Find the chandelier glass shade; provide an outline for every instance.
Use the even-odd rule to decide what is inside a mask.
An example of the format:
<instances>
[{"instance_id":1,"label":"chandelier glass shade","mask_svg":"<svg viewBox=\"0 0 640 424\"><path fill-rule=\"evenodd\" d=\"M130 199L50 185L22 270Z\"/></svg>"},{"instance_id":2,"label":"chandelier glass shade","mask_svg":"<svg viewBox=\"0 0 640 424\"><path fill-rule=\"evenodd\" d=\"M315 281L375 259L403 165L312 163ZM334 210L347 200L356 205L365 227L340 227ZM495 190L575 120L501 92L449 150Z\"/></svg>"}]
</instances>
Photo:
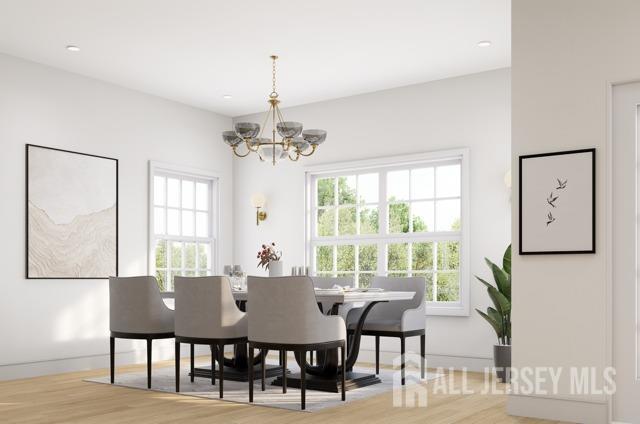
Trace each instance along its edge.
<instances>
[{"instance_id":1,"label":"chandelier glass shade","mask_svg":"<svg viewBox=\"0 0 640 424\"><path fill-rule=\"evenodd\" d=\"M224 142L231 147L234 154L239 157L245 157L252 153L256 153L261 161L271 161L274 166L278 160L285 159L296 161L302 156L311 156L326 139L327 132L320 129L303 129L303 124L299 122L285 121L279 107L280 102L276 88L276 64L277 56L273 55L272 60L272 91L268 96L269 109L261 125L250 122L237 122L232 130L223 132L222 137ZM263 135L267 121L271 121L271 137L264 137Z\"/></svg>"}]
</instances>

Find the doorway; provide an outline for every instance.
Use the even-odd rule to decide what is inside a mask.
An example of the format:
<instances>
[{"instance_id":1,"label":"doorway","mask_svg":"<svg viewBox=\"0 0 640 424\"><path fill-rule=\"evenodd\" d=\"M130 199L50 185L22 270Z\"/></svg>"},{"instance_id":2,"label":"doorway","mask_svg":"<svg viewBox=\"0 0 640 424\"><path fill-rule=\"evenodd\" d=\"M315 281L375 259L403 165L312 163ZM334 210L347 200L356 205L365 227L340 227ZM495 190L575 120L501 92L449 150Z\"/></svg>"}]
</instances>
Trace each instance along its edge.
<instances>
[{"instance_id":1,"label":"doorway","mask_svg":"<svg viewBox=\"0 0 640 424\"><path fill-rule=\"evenodd\" d=\"M616 392L613 397L613 421L632 423L640 423L640 383L638 353L639 349L638 324L638 258L638 219L640 211L638 207L639 174L638 139L638 131L640 96L640 83L614 85L612 100L612 186L613 210L612 217L613 239L612 265L613 277L612 297L613 303L613 365L616 370Z\"/></svg>"}]
</instances>

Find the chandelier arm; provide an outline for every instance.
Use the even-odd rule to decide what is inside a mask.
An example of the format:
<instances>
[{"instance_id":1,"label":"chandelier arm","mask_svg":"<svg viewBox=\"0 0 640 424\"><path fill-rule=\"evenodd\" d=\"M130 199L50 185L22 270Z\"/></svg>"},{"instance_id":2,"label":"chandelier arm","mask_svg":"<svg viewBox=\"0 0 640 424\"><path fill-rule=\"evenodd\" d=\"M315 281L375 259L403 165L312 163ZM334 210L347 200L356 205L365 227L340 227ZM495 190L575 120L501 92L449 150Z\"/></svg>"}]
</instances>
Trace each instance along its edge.
<instances>
[{"instance_id":1,"label":"chandelier arm","mask_svg":"<svg viewBox=\"0 0 640 424\"><path fill-rule=\"evenodd\" d=\"M244 154L239 154L237 151L237 145L233 146L232 145L232 150L235 155L239 157L245 157L249 155L249 154L253 151L249 150Z\"/></svg>"},{"instance_id":2,"label":"chandelier arm","mask_svg":"<svg viewBox=\"0 0 640 424\"><path fill-rule=\"evenodd\" d=\"M248 150L248 151L253 152L258 152L259 146L260 145L258 145L254 148L253 149L249 143L248 139L245 139L245 144Z\"/></svg>"},{"instance_id":3,"label":"chandelier arm","mask_svg":"<svg viewBox=\"0 0 640 424\"><path fill-rule=\"evenodd\" d=\"M300 155L306 157L310 156L314 154L317 148L317 145L315 144L311 146L312 148L311 152L307 153L307 154L300 152Z\"/></svg>"},{"instance_id":4,"label":"chandelier arm","mask_svg":"<svg viewBox=\"0 0 640 424\"><path fill-rule=\"evenodd\" d=\"M291 156L291 153L288 154L288 158L292 161L298 161L300 157L300 151L298 150L296 150L296 153L295 158Z\"/></svg>"}]
</instances>

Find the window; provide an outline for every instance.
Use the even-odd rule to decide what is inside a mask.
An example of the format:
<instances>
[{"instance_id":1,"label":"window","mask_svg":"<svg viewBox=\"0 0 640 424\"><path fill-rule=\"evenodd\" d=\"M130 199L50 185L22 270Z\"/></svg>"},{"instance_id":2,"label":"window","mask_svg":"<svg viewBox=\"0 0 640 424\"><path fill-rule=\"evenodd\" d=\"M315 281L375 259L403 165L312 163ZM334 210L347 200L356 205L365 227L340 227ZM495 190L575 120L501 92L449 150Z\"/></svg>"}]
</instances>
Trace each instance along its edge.
<instances>
[{"instance_id":1,"label":"window","mask_svg":"<svg viewBox=\"0 0 640 424\"><path fill-rule=\"evenodd\" d=\"M157 277L159 288L164 291L173 291L173 281L175 276L201 276L212 275L215 270L217 220L217 178L210 175L194 173L174 166L151 163L150 170L151 189L150 194L150 272Z\"/></svg>"},{"instance_id":2,"label":"window","mask_svg":"<svg viewBox=\"0 0 640 424\"><path fill-rule=\"evenodd\" d=\"M307 172L307 260L313 273L320 276L348 276L354 278L359 287L368 287L374 275L405 276L419 276L425 278L428 313L464 315L468 313L466 265L464 253L467 230L465 201L466 149L453 152L442 152L405 158L393 158L340 165L340 170L329 167L312 167Z\"/></svg>"}]
</instances>

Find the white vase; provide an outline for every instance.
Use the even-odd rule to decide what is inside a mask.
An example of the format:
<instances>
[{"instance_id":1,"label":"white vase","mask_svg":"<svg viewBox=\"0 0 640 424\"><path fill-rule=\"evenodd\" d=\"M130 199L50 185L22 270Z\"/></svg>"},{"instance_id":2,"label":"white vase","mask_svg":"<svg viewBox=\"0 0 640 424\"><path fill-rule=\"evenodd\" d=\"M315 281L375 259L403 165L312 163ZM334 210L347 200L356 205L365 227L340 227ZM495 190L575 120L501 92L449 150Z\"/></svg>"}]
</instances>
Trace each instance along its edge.
<instances>
[{"instance_id":1,"label":"white vase","mask_svg":"<svg viewBox=\"0 0 640 424\"><path fill-rule=\"evenodd\" d=\"M269 264L269 277L278 277L283 276L283 265L282 261L271 261Z\"/></svg>"}]
</instances>

